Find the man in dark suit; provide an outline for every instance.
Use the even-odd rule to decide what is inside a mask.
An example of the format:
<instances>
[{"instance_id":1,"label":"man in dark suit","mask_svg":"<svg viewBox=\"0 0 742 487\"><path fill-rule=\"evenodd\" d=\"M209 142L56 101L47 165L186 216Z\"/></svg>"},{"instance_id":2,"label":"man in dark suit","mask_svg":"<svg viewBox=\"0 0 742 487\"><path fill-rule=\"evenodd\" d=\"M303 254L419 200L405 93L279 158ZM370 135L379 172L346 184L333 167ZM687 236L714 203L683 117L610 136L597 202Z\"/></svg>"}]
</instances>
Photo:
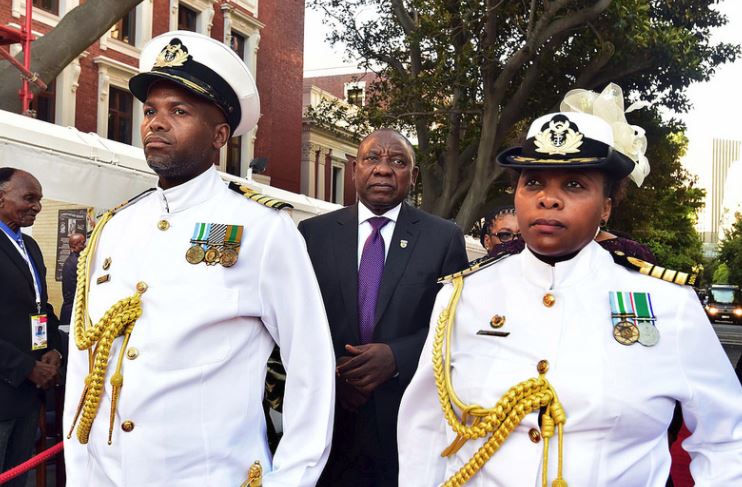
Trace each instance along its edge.
<instances>
[{"instance_id":1,"label":"man in dark suit","mask_svg":"<svg viewBox=\"0 0 742 487\"><path fill-rule=\"evenodd\" d=\"M438 277L462 269L467 263L463 234L455 224L421 211L404 202L418 174L412 145L401 133L390 129L381 129L368 136L359 146L357 160L353 162L353 178L360 203L300 223L299 228L304 237L319 282L328 316L337 362L335 433L330 458L318 485L337 487L396 486L398 473L396 433L397 415L401 397L416 368L427 333L432 306L439 287L436 282Z\"/></svg>"},{"instance_id":2,"label":"man in dark suit","mask_svg":"<svg viewBox=\"0 0 742 487\"><path fill-rule=\"evenodd\" d=\"M77 266L80 252L84 249L86 240L85 234L75 232L69 236L68 241L70 253L65 262L62 269L62 288L63 304L60 313L60 324L65 325L69 325L70 323L77 282Z\"/></svg>"},{"instance_id":3,"label":"man in dark suit","mask_svg":"<svg viewBox=\"0 0 742 487\"><path fill-rule=\"evenodd\" d=\"M0 472L7 470L28 459L32 454L41 401L40 390L49 388L55 382L61 361L61 340L57 330L58 322L47 302L46 271L39 246L32 238L21 233L21 227L31 226L41 209L42 190L38 180L26 172L10 168L0 168L0 279L2 286L0 293ZM24 486L26 476L22 475L4 485L9 487Z\"/></svg>"}]
</instances>

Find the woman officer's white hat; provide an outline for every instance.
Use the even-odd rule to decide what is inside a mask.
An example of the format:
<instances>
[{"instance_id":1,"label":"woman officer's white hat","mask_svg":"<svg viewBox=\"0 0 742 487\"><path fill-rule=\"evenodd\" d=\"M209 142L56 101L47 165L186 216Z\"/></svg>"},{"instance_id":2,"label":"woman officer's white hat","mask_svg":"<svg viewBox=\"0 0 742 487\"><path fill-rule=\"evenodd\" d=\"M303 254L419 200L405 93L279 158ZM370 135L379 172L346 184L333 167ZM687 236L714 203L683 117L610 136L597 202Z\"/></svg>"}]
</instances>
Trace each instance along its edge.
<instances>
[{"instance_id":1,"label":"woman officer's white hat","mask_svg":"<svg viewBox=\"0 0 742 487\"><path fill-rule=\"evenodd\" d=\"M145 101L151 85L157 80L166 80L216 104L224 113L231 130L232 136L243 135L256 126L260 113L259 98L255 82L247 67L235 52L224 44L204 35L188 31L172 31L154 38L143 48L140 60L140 73L130 79L129 86L132 93L141 101Z\"/></svg>"},{"instance_id":2,"label":"woman officer's white hat","mask_svg":"<svg viewBox=\"0 0 742 487\"><path fill-rule=\"evenodd\" d=\"M539 117L530 126L525 144L521 147L515 147L498 154L497 161L503 166L517 169L537 168L599 169L614 179L622 179L631 173L635 165L634 161L619 151L614 149L614 141L611 127L602 119L596 116L584 113L568 112L557 112Z\"/></svg>"}]
</instances>

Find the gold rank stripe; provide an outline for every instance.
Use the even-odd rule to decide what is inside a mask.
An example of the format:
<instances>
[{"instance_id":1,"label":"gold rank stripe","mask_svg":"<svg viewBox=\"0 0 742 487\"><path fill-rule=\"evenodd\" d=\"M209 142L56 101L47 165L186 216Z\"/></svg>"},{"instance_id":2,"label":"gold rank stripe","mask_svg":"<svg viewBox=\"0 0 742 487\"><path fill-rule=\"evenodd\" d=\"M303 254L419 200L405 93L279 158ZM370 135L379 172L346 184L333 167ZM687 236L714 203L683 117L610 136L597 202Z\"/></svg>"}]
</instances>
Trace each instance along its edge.
<instances>
[{"instance_id":1,"label":"gold rank stripe","mask_svg":"<svg viewBox=\"0 0 742 487\"><path fill-rule=\"evenodd\" d=\"M472 261L468 264L468 267L462 270L439 278L437 282L440 283L449 283L458 277L465 277L505 259L513 254L506 254L502 256L478 258Z\"/></svg>"},{"instance_id":2,"label":"gold rank stripe","mask_svg":"<svg viewBox=\"0 0 742 487\"><path fill-rule=\"evenodd\" d=\"M281 209L291 209L294 207L289 203L264 195L244 185L238 185L234 183L229 183L229 188L256 202L267 207L280 210Z\"/></svg>"},{"instance_id":3,"label":"gold rank stripe","mask_svg":"<svg viewBox=\"0 0 742 487\"><path fill-rule=\"evenodd\" d=\"M637 270L642 274L676 284L681 285L694 285L698 275L665 268L634 257L626 256L625 259L628 263L630 268ZM625 257L620 253L613 253L619 257ZM615 261L620 264L622 262Z\"/></svg>"}]
</instances>

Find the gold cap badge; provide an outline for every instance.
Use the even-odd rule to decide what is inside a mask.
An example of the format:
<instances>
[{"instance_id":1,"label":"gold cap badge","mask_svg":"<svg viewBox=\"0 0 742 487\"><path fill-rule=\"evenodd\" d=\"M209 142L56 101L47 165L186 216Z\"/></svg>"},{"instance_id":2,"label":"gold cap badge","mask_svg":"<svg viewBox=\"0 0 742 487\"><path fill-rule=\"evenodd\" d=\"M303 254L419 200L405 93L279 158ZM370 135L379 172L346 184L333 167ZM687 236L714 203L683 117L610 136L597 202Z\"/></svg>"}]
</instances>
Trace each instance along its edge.
<instances>
[{"instance_id":1,"label":"gold cap badge","mask_svg":"<svg viewBox=\"0 0 742 487\"><path fill-rule=\"evenodd\" d=\"M158 55L153 66L154 68L176 67L183 66L189 57L188 50L181 43L179 39L173 39Z\"/></svg>"}]
</instances>

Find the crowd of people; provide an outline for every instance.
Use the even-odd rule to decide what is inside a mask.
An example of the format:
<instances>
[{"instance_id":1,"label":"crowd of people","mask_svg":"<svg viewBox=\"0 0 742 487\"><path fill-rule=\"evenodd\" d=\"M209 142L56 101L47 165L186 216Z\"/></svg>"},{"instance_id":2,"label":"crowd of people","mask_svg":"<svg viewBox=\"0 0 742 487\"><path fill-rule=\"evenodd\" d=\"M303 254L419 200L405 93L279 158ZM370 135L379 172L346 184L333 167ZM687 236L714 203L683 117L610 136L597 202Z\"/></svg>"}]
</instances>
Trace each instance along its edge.
<instances>
[{"instance_id":1,"label":"crowd of people","mask_svg":"<svg viewBox=\"0 0 742 487\"><path fill-rule=\"evenodd\" d=\"M69 324L69 349L62 347L55 312L48 303L44 263L37 243L20 229L32 225L41 208L42 186L30 173L1 167L0 171L0 355L0 473L30 457L41 400L38 392L55 384L63 357L67 367L64 424L67 483L72 486L345 486L352 487L493 485L664 486L669 474L668 430L678 403L691 436L682 444L692 457L691 471L697 485L742 485L742 388L684 273L659 268L648 248L605 228L628 178L640 185L648 170L647 161L614 139L610 123L589 111L590 103L570 103L533 121L523 144L500 153L497 162L515 174L514 203L486 214L480 240L491 257L468 263L463 233L455 224L424 212L405 202L419 172L412 143L397 130L379 129L361 141L352 172L358 203L302 222L297 230L282 202L235 184L224 185L214 166L228 138L252 131L260 115L257 89L248 68L227 46L203 35L176 30L153 39L142 51L140 73L130 80L130 90L143 104L141 135L146 162L158 176L158 186L101 215L90 235L70 235L71 256L64 265L62 323ZM265 434L270 420L263 403L268 360L277 345L285 377L281 410L282 436L274 452Z\"/></svg>"}]
</instances>

